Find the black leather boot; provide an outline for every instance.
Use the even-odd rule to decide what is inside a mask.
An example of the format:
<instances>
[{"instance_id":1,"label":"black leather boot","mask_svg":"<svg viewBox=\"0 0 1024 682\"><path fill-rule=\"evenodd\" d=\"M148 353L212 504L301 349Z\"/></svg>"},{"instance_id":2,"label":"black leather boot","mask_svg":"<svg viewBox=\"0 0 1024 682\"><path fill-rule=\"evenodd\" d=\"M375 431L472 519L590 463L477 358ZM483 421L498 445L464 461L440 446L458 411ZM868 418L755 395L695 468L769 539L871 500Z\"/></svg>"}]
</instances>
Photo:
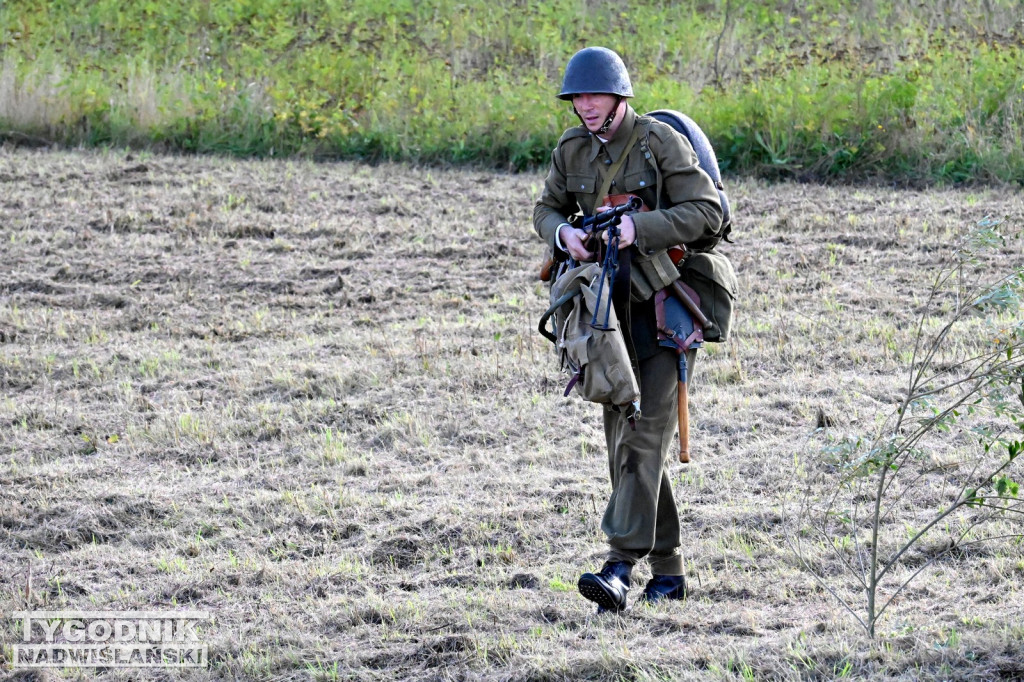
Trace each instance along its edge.
<instances>
[{"instance_id":1,"label":"black leather boot","mask_svg":"<svg viewBox=\"0 0 1024 682\"><path fill-rule=\"evenodd\" d=\"M585 598L598 604L598 612L609 611L620 611L626 608L626 598L629 588L632 565L626 562L606 562L598 573L586 573L581 576L578 582L578 589Z\"/></svg>"},{"instance_id":2,"label":"black leather boot","mask_svg":"<svg viewBox=\"0 0 1024 682\"><path fill-rule=\"evenodd\" d=\"M684 576L654 575L647 584L638 602L652 605L664 599L675 600L685 599L687 595L686 585Z\"/></svg>"}]
</instances>

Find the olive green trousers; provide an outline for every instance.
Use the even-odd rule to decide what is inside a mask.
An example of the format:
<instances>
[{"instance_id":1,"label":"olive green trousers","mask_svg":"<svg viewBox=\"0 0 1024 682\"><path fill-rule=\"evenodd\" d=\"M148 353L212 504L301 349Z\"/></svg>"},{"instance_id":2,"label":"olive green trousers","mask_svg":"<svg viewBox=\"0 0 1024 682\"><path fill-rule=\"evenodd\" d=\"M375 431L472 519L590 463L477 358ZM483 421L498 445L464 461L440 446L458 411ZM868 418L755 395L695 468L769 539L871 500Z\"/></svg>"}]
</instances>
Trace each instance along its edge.
<instances>
[{"instance_id":1,"label":"olive green trousers","mask_svg":"<svg viewBox=\"0 0 1024 682\"><path fill-rule=\"evenodd\" d=\"M678 354L667 348L658 351L654 356L639 363L639 373L641 417L633 428L623 414L610 408L604 410L604 423L612 490L601 525L609 543L608 561L623 561L634 564L646 556L653 574L676 576L684 574L679 519L670 480L669 450L677 435ZM696 350L687 352L688 374L692 378Z\"/></svg>"}]
</instances>

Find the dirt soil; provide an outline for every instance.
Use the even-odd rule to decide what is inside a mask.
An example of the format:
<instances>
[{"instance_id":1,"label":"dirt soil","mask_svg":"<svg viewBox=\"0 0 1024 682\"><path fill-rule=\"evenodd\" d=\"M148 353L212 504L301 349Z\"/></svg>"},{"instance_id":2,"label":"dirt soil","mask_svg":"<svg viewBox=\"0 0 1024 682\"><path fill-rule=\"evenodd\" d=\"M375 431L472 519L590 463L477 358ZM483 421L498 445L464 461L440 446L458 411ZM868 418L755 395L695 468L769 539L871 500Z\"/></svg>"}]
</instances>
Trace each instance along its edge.
<instances>
[{"instance_id":1,"label":"dirt soil","mask_svg":"<svg viewBox=\"0 0 1024 682\"><path fill-rule=\"evenodd\" d=\"M575 590L579 573L600 567L604 546L599 522L609 490L599 407L568 397L550 345L535 330L548 293L535 274L545 254L531 227L532 206L544 177L391 165L187 158L123 152L63 152L1 148L0 170L0 675L32 680L33 670L9 669L22 629L12 613L26 610L207 611L208 667L147 671L167 679L813 679L849 676L900 679L1020 679L1024 674L1024 547L999 540L940 557L891 605L872 641L825 586L863 610L857 582L824 546L813 562L825 582L816 581L792 552L794 499L805 493L808 468L820 472L830 435L869 435L899 400L918 317L952 244L983 219L999 221L1010 239L990 261L995 271L1021 267L1021 194L998 189L922 191L729 181L737 242L725 246L741 281L733 339L703 350L691 391L693 463L673 465L691 595L685 602L600 616ZM962 432L931 444L948 461L970 445ZM84 678L137 679L130 669L82 671ZM911 517L931 499L909 491ZM72 669L45 678L79 678ZM1016 519L1001 531L1021 533Z\"/></svg>"}]
</instances>

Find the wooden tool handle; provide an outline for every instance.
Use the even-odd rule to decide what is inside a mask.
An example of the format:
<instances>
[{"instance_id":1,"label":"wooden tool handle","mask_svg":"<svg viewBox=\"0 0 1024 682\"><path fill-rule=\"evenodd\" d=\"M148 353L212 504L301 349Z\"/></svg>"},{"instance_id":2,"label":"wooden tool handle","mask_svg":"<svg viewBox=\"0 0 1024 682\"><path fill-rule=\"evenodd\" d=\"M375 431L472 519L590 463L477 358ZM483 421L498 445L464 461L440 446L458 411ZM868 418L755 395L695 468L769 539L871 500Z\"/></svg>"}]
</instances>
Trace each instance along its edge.
<instances>
[{"instance_id":1,"label":"wooden tool handle","mask_svg":"<svg viewBox=\"0 0 1024 682\"><path fill-rule=\"evenodd\" d=\"M677 404L678 412L680 449L679 454L679 460L683 463L690 463L689 444L689 424L688 401L688 394L687 383L678 382L678 399Z\"/></svg>"},{"instance_id":2,"label":"wooden tool handle","mask_svg":"<svg viewBox=\"0 0 1024 682\"><path fill-rule=\"evenodd\" d=\"M670 285L672 291L679 299L694 318L699 325L704 329L708 329L713 325L700 309L699 304L689 295L680 282L677 280Z\"/></svg>"}]
</instances>

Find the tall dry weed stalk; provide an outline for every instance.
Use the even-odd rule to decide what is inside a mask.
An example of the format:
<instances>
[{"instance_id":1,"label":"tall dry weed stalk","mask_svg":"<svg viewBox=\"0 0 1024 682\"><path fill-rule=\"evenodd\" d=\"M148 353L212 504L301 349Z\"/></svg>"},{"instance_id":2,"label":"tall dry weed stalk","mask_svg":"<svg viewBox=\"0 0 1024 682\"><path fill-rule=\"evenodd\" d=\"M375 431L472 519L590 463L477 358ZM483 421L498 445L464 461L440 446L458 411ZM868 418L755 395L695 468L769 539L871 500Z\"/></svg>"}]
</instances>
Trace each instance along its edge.
<instances>
[{"instance_id":1,"label":"tall dry weed stalk","mask_svg":"<svg viewBox=\"0 0 1024 682\"><path fill-rule=\"evenodd\" d=\"M34 132L49 131L73 118L72 105L59 95L62 81L66 76L58 66L48 73L41 69L35 70L19 79L14 61L5 57L0 64L0 121L4 121L14 129Z\"/></svg>"},{"instance_id":2,"label":"tall dry weed stalk","mask_svg":"<svg viewBox=\"0 0 1024 682\"><path fill-rule=\"evenodd\" d=\"M1021 540L1024 503L1018 495L1024 448L1024 327L1022 308L1024 268L1017 262L999 274L994 255L1013 252L997 229L999 223L985 220L966 236L940 271L921 309L913 349L909 349L906 381L893 412L878 421L874 434L827 434L821 456L798 467L797 501L788 540L800 563L874 638L879 620L905 589L926 570L945 561L955 571L955 559L971 561L985 544L1001 540Z\"/></svg>"}]
</instances>

